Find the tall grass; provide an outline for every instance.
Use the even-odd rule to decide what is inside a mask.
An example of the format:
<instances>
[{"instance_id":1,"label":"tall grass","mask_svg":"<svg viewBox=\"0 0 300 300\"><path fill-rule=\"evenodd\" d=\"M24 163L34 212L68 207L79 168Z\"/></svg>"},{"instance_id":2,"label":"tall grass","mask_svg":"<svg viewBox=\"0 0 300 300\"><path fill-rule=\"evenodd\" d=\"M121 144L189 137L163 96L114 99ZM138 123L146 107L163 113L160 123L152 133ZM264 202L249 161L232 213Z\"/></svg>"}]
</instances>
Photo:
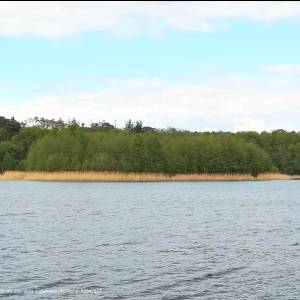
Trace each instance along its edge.
<instances>
[{"instance_id":1,"label":"tall grass","mask_svg":"<svg viewBox=\"0 0 300 300\"><path fill-rule=\"evenodd\" d=\"M283 174L270 173L266 174L261 174L256 178L248 174L179 174L171 176L171 175L152 173L132 173L110 172L32 172L8 171L0 175L0 180L21 180L44 181L60 181L89 182L148 182L171 181L240 181L263 180L280 180L299 179L300 177Z\"/></svg>"},{"instance_id":2,"label":"tall grass","mask_svg":"<svg viewBox=\"0 0 300 300\"><path fill-rule=\"evenodd\" d=\"M258 175L257 180L286 180L297 179L297 176L293 176L285 174L275 173L264 173L266 174L262 174Z\"/></svg>"}]
</instances>

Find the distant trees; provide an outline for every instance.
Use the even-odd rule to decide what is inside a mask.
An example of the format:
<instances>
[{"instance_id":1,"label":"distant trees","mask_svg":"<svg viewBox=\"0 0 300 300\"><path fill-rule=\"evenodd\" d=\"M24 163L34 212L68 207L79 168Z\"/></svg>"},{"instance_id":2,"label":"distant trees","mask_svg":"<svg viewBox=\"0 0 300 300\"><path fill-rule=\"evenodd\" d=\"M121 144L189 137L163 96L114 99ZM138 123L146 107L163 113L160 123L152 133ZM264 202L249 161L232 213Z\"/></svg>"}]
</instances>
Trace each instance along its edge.
<instances>
[{"instance_id":1,"label":"distant trees","mask_svg":"<svg viewBox=\"0 0 300 300\"><path fill-rule=\"evenodd\" d=\"M23 121L24 126L25 127L35 127L45 129L60 128L64 128L68 125L61 119L56 120L54 119L48 119L41 117L42 118L36 117Z\"/></svg>"},{"instance_id":2,"label":"distant trees","mask_svg":"<svg viewBox=\"0 0 300 300\"><path fill-rule=\"evenodd\" d=\"M7 170L67 171L110 171L133 172L162 172L171 174L182 173L250 173L255 176L260 173L276 171L291 174L300 174L300 133L281 130L270 132L241 132L237 133L223 132L191 132L172 128L161 130L146 126L140 121L127 120L124 130L117 129L106 121L91 124L87 127L75 120L68 121L40 118L34 118L29 122L19 123L14 118L8 119L0 116L0 172Z\"/></svg>"},{"instance_id":3,"label":"distant trees","mask_svg":"<svg viewBox=\"0 0 300 300\"><path fill-rule=\"evenodd\" d=\"M35 143L28 154L26 162L26 167L31 170L52 171L67 171L65 170L74 171L81 170L83 159L83 153L85 144L84 140L83 129L75 125L73 125L66 129L62 130L52 130L46 135Z\"/></svg>"},{"instance_id":4,"label":"distant trees","mask_svg":"<svg viewBox=\"0 0 300 300\"><path fill-rule=\"evenodd\" d=\"M143 126L143 125L142 121L137 121L134 123L130 118L125 124L125 131L127 131L131 133L151 132L154 132L158 130L149 126Z\"/></svg>"},{"instance_id":5,"label":"distant trees","mask_svg":"<svg viewBox=\"0 0 300 300\"><path fill-rule=\"evenodd\" d=\"M93 122L91 123L90 128L95 129L101 128L102 129L114 129L115 127L111 124L109 122L103 121L101 122L95 123Z\"/></svg>"},{"instance_id":6,"label":"distant trees","mask_svg":"<svg viewBox=\"0 0 300 300\"><path fill-rule=\"evenodd\" d=\"M298 167L298 163L300 163L300 156L298 144L300 144L300 133L295 131L287 132L281 129L270 132L263 132L260 134L253 132L247 132L237 133L237 137L238 136L245 140L258 146L266 152L269 156L275 169L283 173L292 174L299 174L300 170Z\"/></svg>"},{"instance_id":7,"label":"distant trees","mask_svg":"<svg viewBox=\"0 0 300 300\"><path fill-rule=\"evenodd\" d=\"M10 119L5 118L0 116L0 142L8 139L19 132L21 128L21 124L14 119L13 117Z\"/></svg>"},{"instance_id":8,"label":"distant trees","mask_svg":"<svg viewBox=\"0 0 300 300\"><path fill-rule=\"evenodd\" d=\"M3 172L7 170L13 170L17 169L20 164L24 150L21 145L14 143L10 141L0 142L0 172Z\"/></svg>"},{"instance_id":9,"label":"distant trees","mask_svg":"<svg viewBox=\"0 0 300 300\"><path fill-rule=\"evenodd\" d=\"M13 170L17 168L20 159L23 151L22 147L9 140L14 136L17 135L21 129L21 124L13 118L8 119L4 117L0 117L0 172L7 170Z\"/></svg>"},{"instance_id":10,"label":"distant trees","mask_svg":"<svg viewBox=\"0 0 300 300\"><path fill-rule=\"evenodd\" d=\"M185 134L172 135L164 133L140 132L132 134L125 131L104 131L94 132L78 127L71 127L58 131L51 131L32 145L27 158L26 165L29 170L52 171L111 171L134 172L162 172L171 174L178 173L250 173L254 175L272 170L273 166L270 158L264 150L255 145L231 136L212 136Z\"/></svg>"}]
</instances>

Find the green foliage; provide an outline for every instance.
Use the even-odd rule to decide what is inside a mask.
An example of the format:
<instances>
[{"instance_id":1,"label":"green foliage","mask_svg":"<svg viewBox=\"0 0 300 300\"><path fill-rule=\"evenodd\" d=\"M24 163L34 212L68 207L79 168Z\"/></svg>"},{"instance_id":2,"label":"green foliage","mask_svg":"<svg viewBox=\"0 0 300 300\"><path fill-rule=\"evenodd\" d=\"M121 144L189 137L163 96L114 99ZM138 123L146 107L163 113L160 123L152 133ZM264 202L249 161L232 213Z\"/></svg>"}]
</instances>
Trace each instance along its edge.
<instances>
[{"instance_id":1,"label":"green foliage","mask_svg":"<svg viewBox=\"0 0 300 300\"><path fill-rule=\"evenodd\" d=\"M290 145L288 149L287 160L287 164L285 168L286 173L291 174L300 174L300 143L295 144L291 145Z\"/></svg>"},{"instance_id":2,"label":"green foliage","mask_svg":"<svg viewBox=\"0 0 300 300\"><path fill-rule=\"evenodd\" d=\"M171 128L164 130L158 130L149 126L144 127L141 121L133 122L129 119L124 130L116 129L107 122L93 123L89 128L82 126L75 120L67 123L61 120L34 119L38 125L31 127L22 127L14 118L8 119L0 116L0 172L7 170L65 171L108 171L131 172L159 172L171 174L182 173L250 173L254 176L266 172L279 172L291 174L300 174L300 133L281 130L270 132L241 132L237 133L223 132L192 132Z\"/></svg>"},{"instance_id":3,"label":"green foliage","mask_svg":"<svg viewBox=\"0 0 300 300\"><path fill-rule=\"evenodd\" d=\"M0 126L0 142L8 140L9 136L8 135L7 129L2 127L2 129Z\"/></svg>"},{"instance_id":4,"label":"green foliage","mask_svg":"<svg viewBox=\"0 0 300 300\"><path fill-rule=\"evenodd\" d=\"M36 141L40 138L47 134L48 131L47 130L36 127L32 127L30 128L22 128L18 134L14 136L13 135L12 141L21 145L24 147L25 153L29 149L30 145Z\"/></svg>"},{"instance_id":5,"label":"green foliage","mask_svg":"<svg viewBox=\"0 0 300 300\"><path fill-rule=\"evenodd\" d=\"M300 170L297 165L297 158L300 154L299 152L300 148L297 146L300 142L300 133L294 131L290 132L287 132L283 130L277 130L270 133L268 132L262 132L261 134L250 132L244 132L236 134L241 137L241 138L258 146L266 152L269 156L272 162L274 169L283 173L294 174L299 174Z\"/></svg>"},{"instance_id":6,"label":"green foliage","mask_svg":"<svg viewBox=\"0 0 300 300\"><path fill-rule=\"evenodd\" d=\"M79 128L77 125L73 125L66 129L61 130L53 129L47 135L37 141L29 152L26 163L26 167L31 170L54 171L74 171L81 170L83 159L83 155L85 144L84 140L85 138L82 132L83 129Z\"/></svg>"},{"instance_id":7,"label":"green foliage","mask_svg":"<svg viewBox=\"0 0 300 300\"><path fill-rule=\"evenodd\" d=\"M59 131L52 131L32 145L27 158L27 170L54 171L111 171L134 172L162 172L171 174L180 173L249 173L256 175L261 172L272 171L273 165L267 153L256 145L247 142L242 139L229 135L213 135L178 133L173 134L156 132L132 133L124 131L103 131L97 132L73 126Z\"/></svg>"},{"instance_id":8,"label":"green foliage","mask_svg":"<svg viewBox=\"0 0 300 300\"><path fill-rule=\"evenodd\" d=\"M8 139L19 132L21 128L21 124L14 119L13 117L10 119L5 118L0 116L0 141L3 141Z\"/></svg>"},{"instance_id":9,"label":"green foliage","mask_svg":"<svg viewBox=\"0 0 300 300\"><path fill-rule=\"evenodd\" d=\"M23 151L24 151L23 147L17 144L15 144L10 141L6 141L4 142L0 142L0 172L2 172L8 170L14 170L18 167L20 160L21 162Z\"/></svg>"}]
</instances>

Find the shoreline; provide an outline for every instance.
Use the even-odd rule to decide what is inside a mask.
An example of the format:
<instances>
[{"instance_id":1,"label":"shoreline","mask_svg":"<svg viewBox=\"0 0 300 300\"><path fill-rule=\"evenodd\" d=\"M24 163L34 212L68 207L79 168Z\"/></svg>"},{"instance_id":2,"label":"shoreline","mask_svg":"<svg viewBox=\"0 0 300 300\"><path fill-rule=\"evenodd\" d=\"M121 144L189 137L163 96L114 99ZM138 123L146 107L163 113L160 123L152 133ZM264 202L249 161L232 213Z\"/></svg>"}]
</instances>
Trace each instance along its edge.
<instances>
[{"instance_id":1,"label":"shoreline","mask_svg":"<svg viewBox=\"0 0 300 300\"><path fill-rule=\"evenodd\" d=\"M133 173L111 172L42 172L20 171L7 171L0 175L0 180L16 180L39 181L73 182L173 182L196 181L259 181L282 180L300 180L300 175L291 175L275 173L260 174L256 178L249 174L183 174L171 175L156 173Z\"/></svg>"}]
</instances>

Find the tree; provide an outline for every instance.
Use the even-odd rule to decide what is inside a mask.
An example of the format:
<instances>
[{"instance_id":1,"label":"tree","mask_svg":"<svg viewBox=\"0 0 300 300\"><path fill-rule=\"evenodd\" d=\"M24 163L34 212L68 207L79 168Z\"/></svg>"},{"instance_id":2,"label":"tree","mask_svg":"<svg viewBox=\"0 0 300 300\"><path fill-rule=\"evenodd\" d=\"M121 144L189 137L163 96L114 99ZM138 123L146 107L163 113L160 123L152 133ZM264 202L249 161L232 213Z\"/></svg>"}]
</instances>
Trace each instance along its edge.
<instances>
[{"instance_id":1,"label":"tree","mask_svg":"<svg viewBox=\"0 0 300 300\"><path fill-rule=\"evenodd\" d=\"M133 132L134 126L134 125L131 119L130 119L126 122L125 126L125 130L129 132Z\"/></svg>"},{"instance_id":2,"label":"tree","mask_svg":"<svg viewBox=\"0 0 300 300\"><path fill-rule=\"evenodd\" d=\"M142 121L136 121L135 126L134 126L132 131L136 133L139 133L143 131L143 125Z\"/></svg>"},{"instance_id":3,"label":"tree","mask_svg":"<svg viewBox=\"0 0 300 300\"><path fill-rule=\"evenodd\" d=\"M11 137L19 132L21 128L21 124L14 119L14 117L13 117L10 119L8 119L4 117L0 117L0 128L2 132L2 139L6 136L7 139L11 138Z\"/></svg>"},{"instance_id":4,"label":"tree","mask_svg":"<svg viewBox=\"0 0 300 300\"><path fill-rule=\"evenodd\" d=\"M2 129L0 126L0 142L3 141L4 141L8 140L8 133L6 128L2 127Z\"/></svg>"}]
</instances>

